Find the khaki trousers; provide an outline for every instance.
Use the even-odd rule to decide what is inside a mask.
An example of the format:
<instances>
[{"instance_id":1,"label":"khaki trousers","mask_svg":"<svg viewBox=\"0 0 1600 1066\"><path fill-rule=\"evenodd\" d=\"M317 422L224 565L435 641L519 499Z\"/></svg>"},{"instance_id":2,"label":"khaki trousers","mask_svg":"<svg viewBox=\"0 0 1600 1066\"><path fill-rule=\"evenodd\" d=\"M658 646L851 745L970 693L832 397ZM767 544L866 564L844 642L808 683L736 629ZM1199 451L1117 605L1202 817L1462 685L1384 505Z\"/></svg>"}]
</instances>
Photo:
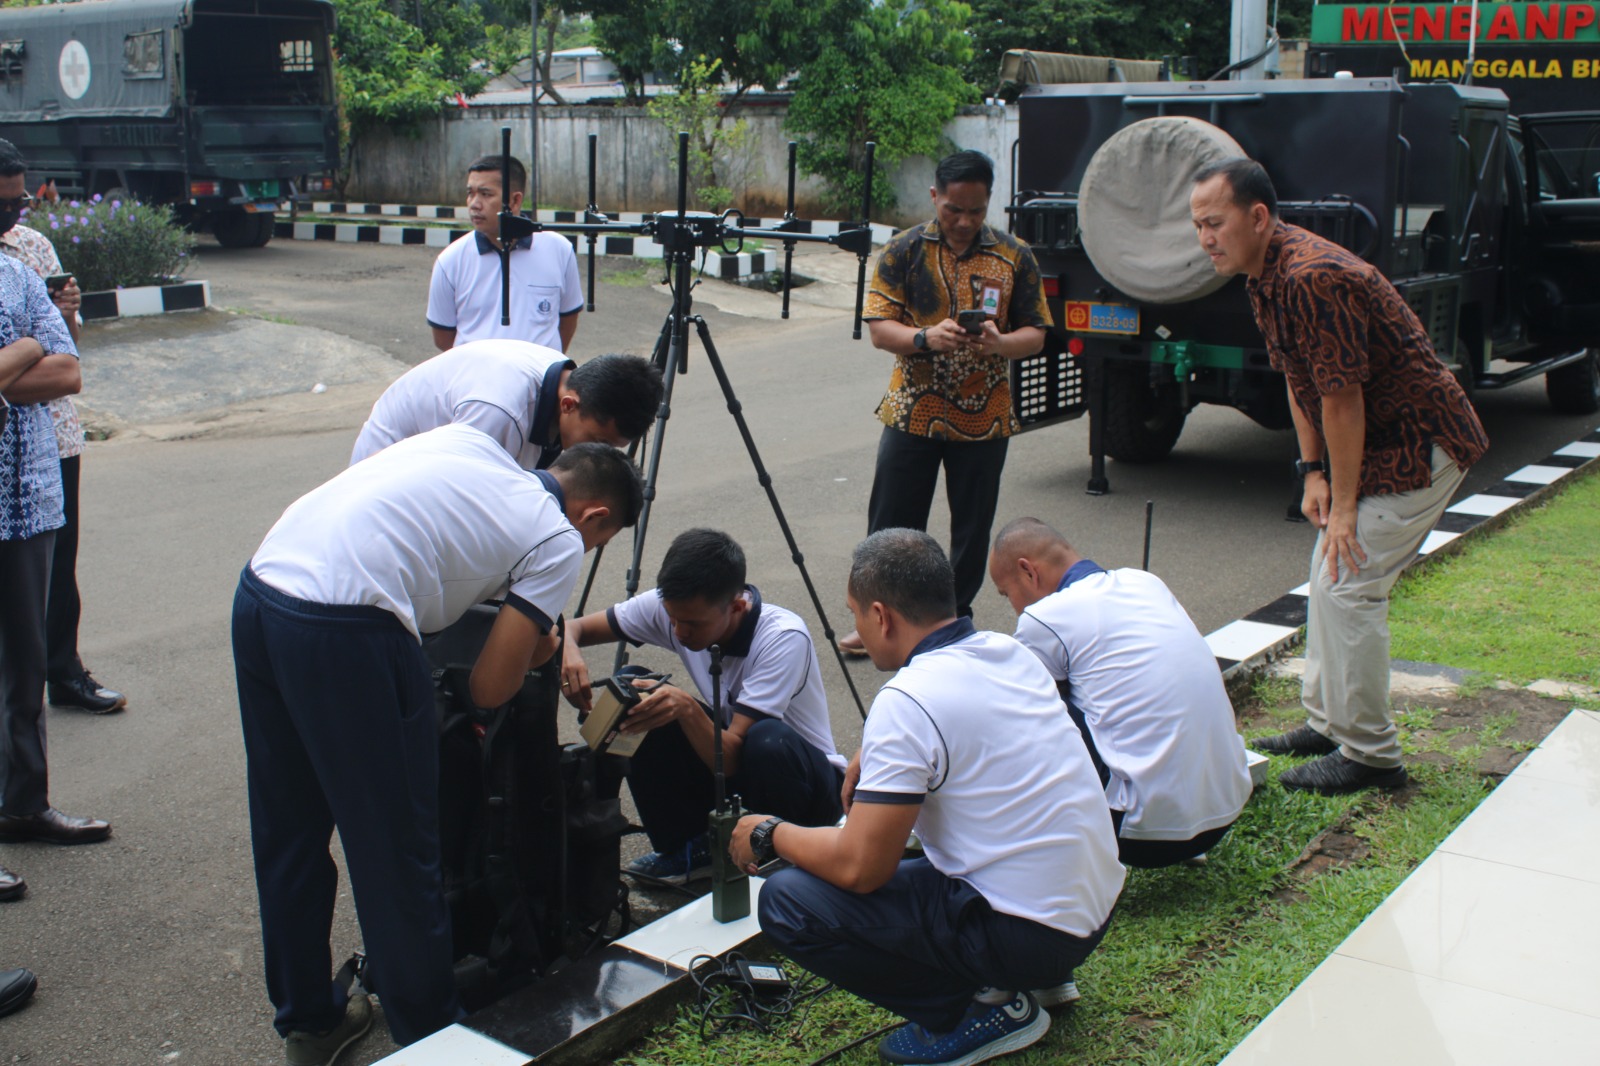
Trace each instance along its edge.
<instances>
[{"instance_id":1,"label":"khaki trousers","mask_svg":"<svg viewBox=\"0 0 1600 1066\"><path fill-rule=\"evenodd\" d=\"M1358 502L1357 539L1368 559L1356 573L1341 572L1339 582L1333 583L1321 554L1324 537L1319 535L1312 554L1305 671L1301 696L1312 728L1337 743L1345 757L1372 767L1391 768L1401 764L1401 750L1389 706L1390 663L1389 592L1402 570L1412 560L1463 479L1464 471L1437 445L1432 452L1432 484L1425 488L1385 496L1365 497Z\"/></svg>"}]
</instances>

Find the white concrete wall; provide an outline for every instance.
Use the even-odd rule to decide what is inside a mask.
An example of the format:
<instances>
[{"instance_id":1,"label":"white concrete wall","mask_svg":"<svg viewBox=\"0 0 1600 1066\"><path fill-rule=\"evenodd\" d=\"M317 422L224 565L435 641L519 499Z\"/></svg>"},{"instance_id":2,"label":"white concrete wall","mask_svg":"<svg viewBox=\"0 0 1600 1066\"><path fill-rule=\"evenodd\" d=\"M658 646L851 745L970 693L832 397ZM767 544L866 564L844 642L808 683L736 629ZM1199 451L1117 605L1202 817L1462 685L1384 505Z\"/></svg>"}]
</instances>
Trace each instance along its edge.
<instances>
[{"instance_id":1,"label":"white concrete wall","mask_svg":"<svg viewBox=\"0 0 1600 1066\"><path fill-rule=\"evenodd\" d=\"M607 212L660 210L676 207L676 138L642 108L540 105L539 114L539 203L543 206L580 210L588 201L587 135L598 134L597 205ZM512 152L527 162L530 129L528 104L446 110L414 136L383 133L366 138L357 144L347 198L352 201L449 205L461 201L466 165L477 156L499 152L501 127L512 128ZM755 137L751 163L734 187L737 205L751 216L781 214L784 203L788 134L782 126L786 111L781 104L742 109ZM1016 135L1015 107L985 106L965 109L946 126L946 135L955 147L981 150L995 160L997 170L990 222L1003 229L1011 185L1011 147ZM902 162L894 179L900 207L895 217L877 220L906 226L926 217L934 161L919 156ZM797 185L797 214L808 218L832 217L820 207L821 183L802 174Z\"/></svg>"}]
</instances>

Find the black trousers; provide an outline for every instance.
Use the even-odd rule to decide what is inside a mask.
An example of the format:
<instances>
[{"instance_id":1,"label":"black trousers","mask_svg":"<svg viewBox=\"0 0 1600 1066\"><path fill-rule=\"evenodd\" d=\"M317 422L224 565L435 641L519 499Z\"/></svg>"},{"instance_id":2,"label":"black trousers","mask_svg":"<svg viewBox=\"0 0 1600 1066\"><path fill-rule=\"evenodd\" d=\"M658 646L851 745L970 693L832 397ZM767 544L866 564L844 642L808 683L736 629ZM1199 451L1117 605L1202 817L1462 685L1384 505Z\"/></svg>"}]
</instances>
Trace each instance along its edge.
<instances>
[{"instance_id":1,"label":"black trousers","mask_svg":"<svg viewBox=\"0 0 1600 1066\"><path fill-rule=\"evenodd\" d=\"M745 811L775 815L802 826L834 825L843 813L840 798L843 776L824 755L779 719L763 719L753 724L741 744L739 772L727 778L727 793L739 795ZM653 850L664 853L675 852L706 831L708 816L714 805L714 778L676 722L652 731L630 761L629 787Z\"/></svg>"},{"instance_id":2,"label":"black trousers","mask_svg":"<svg viewBox=\"0 0 1600 1066\"><path fill-rule=\"evenodd\" d=\"M33 815L48 806L48 779L43 711L46 673L45 613L55 532L51 531L20 540L0 540L0 810L9 815Z\"/></svg>"},{"instance_id":3,"label":"black trousers","mask_svg":"<svg viewBox=\"0 0 1600 1066\"><path fill-rule=\"evenodd\" d=\"M46 617L47 672L50 681L69 681L82 669L78 651L78 635L81 613L81 600L75 572L79 537L79 513L80 455L61 459L65 524L56 533L50 577Z\"/></svg>"},{"instance_id":4,"label":"black trousers","mask_svg":"<svg viewBox=\"0 0 1600 1066\"><path fill-rule=\"evenodd\" d=\"M916 436L886 425L880 438L868 518L868 534L887 528L926 529L940 468L944 470L951 529L950 556L954 574L958 614L971 615L971 604L986 580L990 533L997 508L1000 481L1008 447L1008 438L977 442L952 441Z\"/></svg>"}]
</instances>

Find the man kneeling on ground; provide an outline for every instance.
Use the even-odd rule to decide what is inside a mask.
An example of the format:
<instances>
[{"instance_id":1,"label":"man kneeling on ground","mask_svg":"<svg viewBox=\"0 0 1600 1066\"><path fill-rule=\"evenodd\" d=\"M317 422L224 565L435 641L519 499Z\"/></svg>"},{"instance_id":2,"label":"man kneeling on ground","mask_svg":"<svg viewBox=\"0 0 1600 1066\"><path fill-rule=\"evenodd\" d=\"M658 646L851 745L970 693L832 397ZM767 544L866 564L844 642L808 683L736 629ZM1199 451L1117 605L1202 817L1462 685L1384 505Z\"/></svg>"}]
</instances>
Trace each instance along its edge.
<instances>
[{"instance_id":1,"label":"man kneeling on ground","mask_svg":"<svg viewBox=\"0 0 1600 1066\"><path fill-rule=\"evenodd\" d=\"M749 871L778 855L795 865L770 877L758 899L762 930L798 963L849 991L909 1020L880 1043L881 1057L892 1063L977 1063L1037 1042L1050 1024L1040 1006L1072 999L1071 975L1102 939L1124 879L1107 806L1083 740L1066 714L1049 675L1029 651L1007 635L976 631L970 619L958 618L952 570L937 542L921 531L887 528L855 548L846 600L874 666L898 672L879 690L864 728L862 748L846 777L847 822L843 827L805 828L759 813L743 818L734 832L731 858ZM901 861L913 826L926 857Z\"/></svg>"},{"instance_id":2,"label":"man kneeling on ground","mask_svg":"<svg viewBox=\"0 0 1600 1066\"><path fill-rule=\"evenodd\" d=\"M803 620L788 609L764 603L756 586L746 584L746 562L741 547L724 532L693 528L676 537L663 558L656 589L568 624L562 670L563 690L576 707L590 708L590 679L579 647L622 640L665 648L677 653L703 699L699 701L678 686L662 685L632 709L624 733L652 732L631 760L628 782L653 851L624 868L635 877L660 883L681 884L710 872L707 816L715 802L712 772L714 730L720 728L729 793L740 795L748 808L772 811L802 825L833 825L841 816L840 791L845 760L836 752L814 644ZM723 720L714 726L707 702L712 696L710 646L723 649Z\"/></svg>"},{"instance_id":3,"label":"man kneeling on ground","mask_svg":"<svg viewBox=\"0 0 1600 1066\"><path fill-rule=\"evenodd\" d=\"M1037 656L1055 680L1093 758L1117 825L1121 861L1128 866L1156 868L1199 857L1217 844L1238 817L1252 790L1245 750L1215 657L1181 605L1158 577L1137 569L1106 570L1078 554L1061 534L1036 518L1020 518L1005 526L996 539L990 562L991 579L1019 615L1016 638Z\"/></svg>"}]
</instances>

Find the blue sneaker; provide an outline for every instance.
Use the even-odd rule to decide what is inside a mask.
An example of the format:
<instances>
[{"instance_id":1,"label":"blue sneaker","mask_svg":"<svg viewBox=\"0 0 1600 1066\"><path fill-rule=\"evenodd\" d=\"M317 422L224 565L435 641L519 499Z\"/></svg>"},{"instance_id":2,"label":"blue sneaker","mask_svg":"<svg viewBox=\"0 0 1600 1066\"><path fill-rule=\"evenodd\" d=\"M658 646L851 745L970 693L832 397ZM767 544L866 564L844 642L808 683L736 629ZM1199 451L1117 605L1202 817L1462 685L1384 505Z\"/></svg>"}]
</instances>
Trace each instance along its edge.
<instances>
[{"instance_id":1,"label":"blue sneaker","mask_svg":"<svg viewBox=\"0 0 1600 1066\"><path fill-rule=\"evenodd\" d=\"M683 847L667 853L653 851L623 867L623 871L641 881L678 886L710 876L712 866L708 838L703 835L694 839Z\"/></svg>"},{"instance_id":2,"label":"blue sneaker","mask_svg":"<svg viewBox=\"0 0 1600 1066\"><path fill-rule=\"evenodd\" d=\"M1028 992L1018 992L1001 1005L988 1005L975 1000L959 1025L952 1031L942 1034L933 1033L914 1023L908 1023L891 1033L880 1042L879 1051L883 1060L897 1064L938 1064L942 1066L971 1066L1030 1046L1044 1036L1050 1026L1050 1018Z\"/></svg>"}]
</instances>

